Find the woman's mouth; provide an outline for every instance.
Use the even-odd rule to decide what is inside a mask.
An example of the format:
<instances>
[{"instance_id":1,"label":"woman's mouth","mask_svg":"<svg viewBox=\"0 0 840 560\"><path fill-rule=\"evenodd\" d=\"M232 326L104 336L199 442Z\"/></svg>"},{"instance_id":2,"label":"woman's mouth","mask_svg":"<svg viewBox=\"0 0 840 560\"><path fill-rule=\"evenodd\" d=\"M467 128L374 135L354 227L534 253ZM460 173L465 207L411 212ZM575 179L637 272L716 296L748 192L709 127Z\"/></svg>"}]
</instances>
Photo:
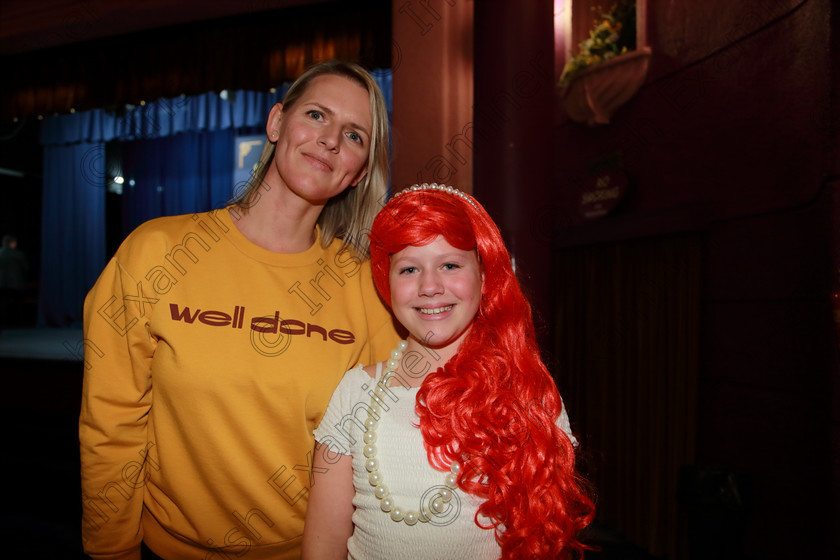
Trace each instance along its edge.
<instances>
[{"instance_id":1,"label":"woman's mouth","mask_svg":"<svg viewBox=\"0 0 840 560\"><path fill-rule=\"evenodd\" d=\"M332 166L326 161L312 154L306 153L303 155L307 158L311 165L323 171L332 171Z\"/></svg>"}]
</instances>

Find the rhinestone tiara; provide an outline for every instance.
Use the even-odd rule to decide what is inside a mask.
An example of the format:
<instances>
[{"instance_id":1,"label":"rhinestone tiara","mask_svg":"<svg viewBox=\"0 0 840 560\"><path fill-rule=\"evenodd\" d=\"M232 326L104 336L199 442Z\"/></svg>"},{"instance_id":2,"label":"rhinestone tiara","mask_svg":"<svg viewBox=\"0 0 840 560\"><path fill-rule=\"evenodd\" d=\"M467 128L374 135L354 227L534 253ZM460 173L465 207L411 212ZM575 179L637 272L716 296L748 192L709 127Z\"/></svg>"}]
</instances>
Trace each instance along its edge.
<instances>
[{"instance_id":1,"label":"rhinestone tiara","mask_svg":"<svg viewBox=\"0 0 840 560\"><path fill-rule=\"evenodd\" d=\"M473 199L469 195L458 189L450 186L437 184L438 183L423 183L418 185L414 185L406 188L393 195L392 199L396 198L403 194L416 191L429 190L443 192L459 197L463 199L478 211L478 207Z\"/></svg>"}]
</instances>

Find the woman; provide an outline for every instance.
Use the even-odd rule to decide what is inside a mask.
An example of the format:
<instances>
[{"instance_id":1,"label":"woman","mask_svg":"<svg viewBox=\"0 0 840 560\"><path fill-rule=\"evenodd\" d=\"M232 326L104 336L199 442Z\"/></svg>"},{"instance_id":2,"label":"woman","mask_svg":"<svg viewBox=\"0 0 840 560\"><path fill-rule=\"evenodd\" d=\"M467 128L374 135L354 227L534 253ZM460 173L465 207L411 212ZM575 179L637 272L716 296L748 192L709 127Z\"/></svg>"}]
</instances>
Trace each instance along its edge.
<instances>
[{"instance_id":1,"label":"woman","mask_svg":"<svg viewBox=\"0 0 840 560\"><path fill-rule=\"evenodd\" d=\"M382 360L398 339L390 315L377 297L370 276L365 232L386 192L388 131L386 110L381 92L368 74L358 66L332 62L313 66L292 85L283 101L272 108L266 124L267 139L260 165L247 190L228 208L195 215L158 218L140 226L125 240L85 300L86 367L80 423L83 502L83 537L86 552L94 558L215 558L282 559L298 557L311 476L313 432L343 371L359 363Z\"/></svg>"}]
</instances>

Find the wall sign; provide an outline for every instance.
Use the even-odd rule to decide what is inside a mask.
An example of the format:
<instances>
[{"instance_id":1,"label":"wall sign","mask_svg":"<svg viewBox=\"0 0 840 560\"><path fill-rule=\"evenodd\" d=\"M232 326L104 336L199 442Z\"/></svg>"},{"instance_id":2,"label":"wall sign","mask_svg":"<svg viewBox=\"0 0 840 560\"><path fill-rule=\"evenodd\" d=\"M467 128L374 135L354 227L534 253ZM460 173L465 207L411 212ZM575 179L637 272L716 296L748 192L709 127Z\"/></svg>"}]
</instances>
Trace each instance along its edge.
<instances>
[{"instance_id":1,"label":"wall sign","mask_svg":"<svg viewBox=\"0 0 840 560\"><path fill-rule=\"evenodd\" d=\"M616 169L599 172L583 185L580 197L579 206L581 214L585 219L592 219L602 217L614 210L626 193L628 181L626 174Z\"/></svg>"}]
</instances>

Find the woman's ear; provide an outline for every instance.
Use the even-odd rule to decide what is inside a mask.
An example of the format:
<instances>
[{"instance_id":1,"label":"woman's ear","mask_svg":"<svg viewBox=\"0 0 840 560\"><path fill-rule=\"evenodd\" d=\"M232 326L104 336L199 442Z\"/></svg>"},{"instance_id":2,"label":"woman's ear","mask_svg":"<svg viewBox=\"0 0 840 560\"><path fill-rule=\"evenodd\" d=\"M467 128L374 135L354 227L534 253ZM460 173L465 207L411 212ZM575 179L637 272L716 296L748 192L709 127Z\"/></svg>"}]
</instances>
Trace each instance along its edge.
<instances>
[{"instance_id":1,"label":"woman's ear","mask_svg":"<svg viewBox=\"0 0 840 560\"><path fill-rule=\"evenodd\" d=\"M280 123L283 117L283 104L278 102L270 110L266 124L266 132L269 139L273 142L278 140Z\"/></svg>"},{"instance_id":2,"label":"woman's ear","mask_svg":"<svg viewBox=\"0 0 840 560\"><path fill-rule=\"evenodd\" d=\"M367 170L367 165L365 165L359 172L352 182L351 180L350 186L353 187L357 186L364 178L366 176Z\"/></svg>"}]
</instances>

